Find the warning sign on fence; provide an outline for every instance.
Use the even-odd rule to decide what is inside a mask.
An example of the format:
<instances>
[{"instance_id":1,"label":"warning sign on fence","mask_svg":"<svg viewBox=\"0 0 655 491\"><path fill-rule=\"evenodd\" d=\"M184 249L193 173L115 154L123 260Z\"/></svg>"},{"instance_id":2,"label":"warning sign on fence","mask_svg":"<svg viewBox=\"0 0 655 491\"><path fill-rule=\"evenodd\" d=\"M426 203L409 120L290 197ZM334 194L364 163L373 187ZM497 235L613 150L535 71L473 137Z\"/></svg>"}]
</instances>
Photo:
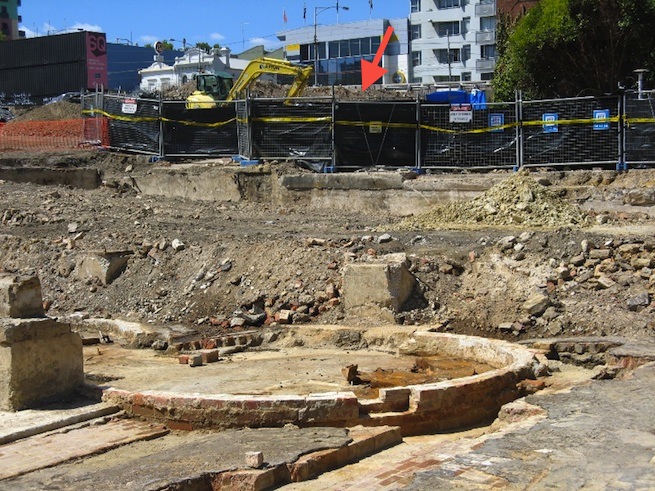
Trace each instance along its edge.
<instances>
[{"instance_id":1,"label":"warning sign on fence","mask_svg":"<svg viewBox=\"0 0 655 491\"><path fill-rule=\"evenodd\" d=\"M133 99L126 99L123 101L122 108L122 113L125 114L136 114L137 110L137 103L136 99L131 98Z\"/></svg>"},{"instance_id":2,"label":"warning sign on fence","mask_svg":"<svg viewBox=\"0 0 655 491\"><path fill-rule=\"evenodd\" d=\"M451 104L449 114L449 119L450 123L470 123L473 118L473 112L471 104Z\"/></svg>"}]
</instances>

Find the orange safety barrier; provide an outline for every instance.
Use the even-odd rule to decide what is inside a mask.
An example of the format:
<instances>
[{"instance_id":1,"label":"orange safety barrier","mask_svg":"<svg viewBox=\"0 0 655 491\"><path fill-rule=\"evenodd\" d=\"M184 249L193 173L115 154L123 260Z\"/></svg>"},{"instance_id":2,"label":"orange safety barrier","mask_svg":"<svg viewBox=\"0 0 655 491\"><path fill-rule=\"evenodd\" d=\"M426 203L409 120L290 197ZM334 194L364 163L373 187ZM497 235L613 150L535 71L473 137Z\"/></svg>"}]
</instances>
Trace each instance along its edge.
<instances>
[{"instance_id":1,"label":"orange safety barrier","mask_svg":"<svg viewBox=\"0 0 655 491\"><path fill-rule=\"evenodd\" d=\"M88 148L88 144L98 144L103 138L102 123L95 123L94 119L91 128L82 118L51 121L11 121L3 124L0 130L0 150L41 150L45 151L70 150ZM99 133L92 130L99 124L100 126ZM87 132L96 138L91 139L86 137Z\"/></svg>"}]
</instances>

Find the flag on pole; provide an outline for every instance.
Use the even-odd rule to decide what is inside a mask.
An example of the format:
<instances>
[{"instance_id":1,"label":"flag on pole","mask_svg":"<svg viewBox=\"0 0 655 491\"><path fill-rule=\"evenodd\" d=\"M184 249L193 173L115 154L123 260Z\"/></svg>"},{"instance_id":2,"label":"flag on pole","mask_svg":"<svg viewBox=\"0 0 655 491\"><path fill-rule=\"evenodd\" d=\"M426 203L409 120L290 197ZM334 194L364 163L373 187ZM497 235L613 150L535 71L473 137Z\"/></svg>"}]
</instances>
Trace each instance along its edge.
<instances>
[{"instance_id":1,"label":"flag on pole","mask_svg":"<svg viewBox=\"0 0 655 491\"><path fill-rule=\"evenodd\" d=\"M307 20L306 19L307 11L306 2L304 4L303 15L303 19Z\"/></svg>"},{"instance_id":2,"label":"flag on pole","mask_svg":"<svg viewBox=\"0 0 655 491\"><path fill-rule=\"evenodd\" d=\"M373 0L369 0L369 4L371 12L373 9Z\"/></svg>"},{"instance_id":3,"label":"flag on pole","mask_svg":"<svg viewBox=\"0 0 655 491\"><path fill-rule=\"evenodd\" d=\"M288 21L287 12L286 14L286 9L284 9L283 12L283 22L286 24Z\"/></svg>"}]
</instances>

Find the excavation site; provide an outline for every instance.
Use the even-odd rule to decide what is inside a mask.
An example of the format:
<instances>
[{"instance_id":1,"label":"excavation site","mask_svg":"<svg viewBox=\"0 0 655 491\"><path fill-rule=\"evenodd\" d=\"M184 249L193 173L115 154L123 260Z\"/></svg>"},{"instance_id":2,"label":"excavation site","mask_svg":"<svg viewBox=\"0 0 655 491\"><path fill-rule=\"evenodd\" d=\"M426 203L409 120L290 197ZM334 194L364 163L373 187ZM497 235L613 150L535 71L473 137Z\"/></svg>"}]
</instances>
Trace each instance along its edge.
<instances>
[{"instance_id":1,"label":"excavation site","mask_svg":"<svg viewBox=\"0 0 655 491\"><path fill-rule=\"evenodd\" d=\"M67 153L7 153L0 158L0 374L0 487L8 489L289 490L386 489L653 489L655 372L655 173L652 169L568 168L418 173L410 169L374 169L345 173L318 173L286 161L263 161L251 166L224 157L185 161L153 161L145 156L107 151L83 150Z\"/></svg>"}]
</instances>

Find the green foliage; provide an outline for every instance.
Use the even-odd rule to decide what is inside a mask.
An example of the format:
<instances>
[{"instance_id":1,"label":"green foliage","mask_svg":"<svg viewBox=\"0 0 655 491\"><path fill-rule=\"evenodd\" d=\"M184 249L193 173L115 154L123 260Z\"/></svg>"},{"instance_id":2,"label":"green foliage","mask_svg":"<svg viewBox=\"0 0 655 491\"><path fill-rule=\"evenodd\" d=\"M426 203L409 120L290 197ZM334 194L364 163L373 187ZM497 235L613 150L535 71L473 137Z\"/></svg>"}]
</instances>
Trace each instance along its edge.
<instances>
[{"instance_id":1,"label":"green foliage","mask_svg":"<svg viewBox=\"0 0 655 491\"><path fill-rule=\"evenodd\" d=\"M204 42L198 42L196 45L197 48L209 53L211 52L212 48L208 43Z\"/></svg>"},{"instance_id":2,"label":"green foliage","mask_svg":"<svg viewBox=\"0 0 655 491\"><path fill-rule=\"evenodd\" d=\"M173 44L171 42L164 40L166 41L161 41L164 50L173 50L174 48Z\"/></svg>"},{"instance_id":3,"label":"green foliage","mask_svg":"<svg viewBox=\"0 0 655 491\"><path fill-rule=\"evenodd\" d=\"M0 42L5 41L6 39L6 37L4 33L0 32Z\"/></svg>"},{"instance_id":4,"label":"green foliage","mask_svg":"<svg viewBox=\"0 0 655 491\"><path fill-rule=\"evenodd\" d=\"M599 95L614 92L620 83L626 82L631 86L634 80L633 69L655 67L655 0L543 0L513 26L501 21L508 33L499 35L499 58L493 83L496 98L500 100L513 100L515 89L522 90L526 98L559 97L582 95Z\"/></svg>"}]
</instances>

